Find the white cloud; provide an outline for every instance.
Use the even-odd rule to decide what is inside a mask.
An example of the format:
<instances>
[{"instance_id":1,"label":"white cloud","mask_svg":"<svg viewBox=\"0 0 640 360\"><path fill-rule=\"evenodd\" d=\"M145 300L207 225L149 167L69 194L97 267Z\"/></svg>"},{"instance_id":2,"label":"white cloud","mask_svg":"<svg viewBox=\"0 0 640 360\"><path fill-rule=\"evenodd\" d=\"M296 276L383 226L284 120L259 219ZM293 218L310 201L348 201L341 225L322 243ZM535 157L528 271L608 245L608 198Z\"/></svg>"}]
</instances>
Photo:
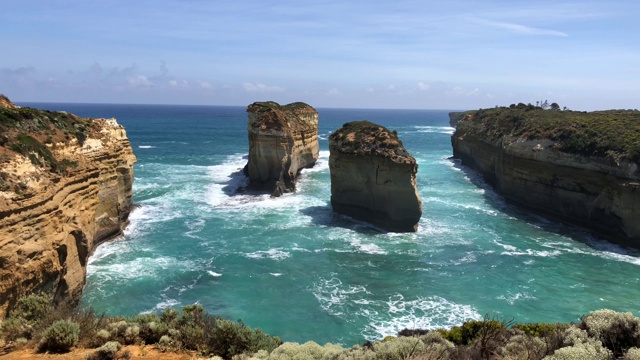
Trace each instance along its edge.
<instances>
[{"instance_id":1,"label":"white cloud","mask_svg":"<svg viewBox=\"0 0 640 360\"><path fill-rule=\"evenodd\" d=\"M141 87L152 86L155 84L154 83L150 81L147 77L142 75L138 75L138 76L129 77L127 80L129 85L136 87Z\"/></svg>"},{"instance_id":2,"label":"white cloud","mask_svg":"<svg viewBox=\"0 0 640 360\"><path fill-rule=\"evenodd\" d=\"M260 83L255 83L244 82L243 85L244 89L249 92L259 92L263 93L272 92L281 92L285 89L279 86L272 86Z\"/></svg>"},{"instance_id":3,"label":"white cloud","mask_svg":"<svg viewBox=\"0 0 640 360\"><path fill-rule=\"evenodd\" d=\"M395 85L391 84L387 87L387 90L392 91L394 91L396 89Z\"/></svg>"},{"instance_id":4,"label":"white cloud","mask_svg":"<svg viewBox=\"0 0 640 360\"><path fill-rule=\"evenodd\" d=\"M570 36L567 33L555 30L544 29L540 28L532 27L520 24L506 22L490 21L491 20L478 19L479 23L490 26L506 30L516 33L525 35L542 36L547 36L566 37Z\"/></svg>"},{"instance_id":5,"label":"white cloud","mask_svg":"<svg viewBox=\"0 0 640 360\"><path fill-rule=\"evenodd\" d=\"M430 85L423 82L418 82L417 87L418 85L418 89L422 91L426 91L430 89L431 87Z\"/></svg>"},{"instance_id":6,"label":"white cloud","mask_svg":"<svg viewBox=\"0 0 640 360\"><path fill-rule=\"evenodd\" d=\"M327 95L334 96L342 95L340 91L336 88L331 88L327 93Z\"/></svg>"},{"instance_id":7,"label":"white cloud","mask_svg":"<svg viewBox=\"0 0 640 360\"><path fill-rule=\"evenodd\" d=\"M199 81L200 87L204 89L211 89L212 87L210 83L205 81Z\"/></svg>"}]
</instances>

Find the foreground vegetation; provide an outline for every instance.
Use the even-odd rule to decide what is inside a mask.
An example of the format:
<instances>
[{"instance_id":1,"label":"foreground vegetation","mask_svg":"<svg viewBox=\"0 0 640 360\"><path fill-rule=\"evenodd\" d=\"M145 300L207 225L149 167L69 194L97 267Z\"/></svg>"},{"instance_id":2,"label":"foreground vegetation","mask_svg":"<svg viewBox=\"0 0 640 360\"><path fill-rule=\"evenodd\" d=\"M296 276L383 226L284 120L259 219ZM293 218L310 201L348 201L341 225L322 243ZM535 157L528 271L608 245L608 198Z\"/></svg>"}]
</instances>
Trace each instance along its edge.
<instances>
[{"instance_id":1,"label":"foreground vegetation","mask_svg":"<svg viewBox=\"0 0 640 360\"><path fill-rule=\"evenodd\" d=\"M537 106L521 104L514 104L509 107L500 107L479 110L473 115L458 123L458 131L476 131L484 138L490 141L497 141L506 136L531 140L536 139L548 139L556 142L556 148L561 151L589 156L614 156L618 158L624 158L634 161L640 161L640 111L634 110L615 110L588 112L552 110L546 110Z\"/></svg>"},{"instance_id":2,"label":"foreground vegetation","mask_svg":"<svg viewBox=\"0 0 640 360\"><path fill-rule=\"evenodd\" d=\"M134 345L152 344L162 351L180 352L187 351L216 358L242 360L351 360L460 359L542 359L553 360L576 359L640 359L640 319L629 313L620 313L609 310L600 310L583 317L578 324L519 324L491 319L467 322L451 329L425 330L403 330L395 337L389 337L377 342L345 348L331 344L321 346L313 342L301 343L284 343L258 329L251 329L242 323L211 316L199 305L185 306L181 312L168 307L161 313L147 313L128 318L97 315L92 311L63 306L53 307L45 296L31 295L20 300L8 318L0 326L5 349L34 348L41 352L64 353L75 347L94 349L86 359L106 359L129 358L131 354L119 351L122 345Z\"/></svg>"}]
</instances>

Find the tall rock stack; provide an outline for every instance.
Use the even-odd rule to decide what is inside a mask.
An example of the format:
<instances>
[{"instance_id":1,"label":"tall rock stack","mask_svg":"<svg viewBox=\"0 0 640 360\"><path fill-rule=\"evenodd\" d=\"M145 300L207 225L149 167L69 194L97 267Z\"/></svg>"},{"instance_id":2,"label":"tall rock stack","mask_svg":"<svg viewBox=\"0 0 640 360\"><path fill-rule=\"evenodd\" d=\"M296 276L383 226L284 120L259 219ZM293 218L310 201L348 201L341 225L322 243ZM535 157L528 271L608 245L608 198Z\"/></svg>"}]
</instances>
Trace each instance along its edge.
<instances>
[{"instance_id":1,"label":"tall rock stack","mask_svg":"<svg viewBox=\"0 0 640 360\"><path fill-rule=\"evenodd\" d=\"M331 203L334 211L375 225L392 232L416 232L422 213L422 203L417 190L416 176L418 167L415 158L408 153L396 133L376 124L366 121L358 121L345 124L331 135L329 139L330 158L329 163L331 178Z\"/></svg>"},{"instance_id":2,"label":"tall rock stack","mask_svg":"<svg viewBox=\"0 0 640 360\"><path fill-rule=\"evenodd\" d=\"M98 244L120 233L126 225L132 202L133 166L136 160L123 127L113 119L86 119L62 112L43 111L29 108L6 107L0 108L0 318L4 318L20 297L32 293L42 293L57 301L78 301L85 283L86 267L89 255Z\"/></svg>"},{"instance_id":3,"label":"tall rock stack","mask_svg":"<svg viewBox=\"0 0 640 360\"><path fill-rule=\"evenodd\" d=\"M282 106L274 102L257 102L247 106L248 120L249 155L247 164L244 169L245 174L250 178L250 189L269 192L276 197L288 192L294 192L296 178L302 169L312 167L315 163L319 155L318 132L318 113L314 108L302 102L298 102Z\"/></svg>"}]
</instances>

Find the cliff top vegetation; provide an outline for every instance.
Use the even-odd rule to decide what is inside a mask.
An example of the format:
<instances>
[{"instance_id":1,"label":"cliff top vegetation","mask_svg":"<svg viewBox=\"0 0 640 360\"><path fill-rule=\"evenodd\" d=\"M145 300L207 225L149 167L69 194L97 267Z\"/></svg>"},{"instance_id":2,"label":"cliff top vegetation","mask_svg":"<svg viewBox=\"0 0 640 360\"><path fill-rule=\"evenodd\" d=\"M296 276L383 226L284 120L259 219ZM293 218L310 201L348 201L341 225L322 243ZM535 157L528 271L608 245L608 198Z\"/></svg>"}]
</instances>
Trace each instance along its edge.
<instances>
[{"instance_id":1,"label":"cliff top vegetation","mask_svg":"<svg viewBox=\"0 0 640 360\"><path fill-rule=\"evenodd\" d=\"M254 113L258 115L258 121L249 124L250 126L257 127L263 130L267 129L281 131L293 128L299 130L305 130L314 129L318 126L316 122L311 123L305 116L311 114L317 114L317 111L311 106L302 102L295 102L284 106L272 101L266 102L255 102L249 105L246 111L249 113Z\"/></svg>"},{"instance_id":2,"label":"cliff top vegetation","mask_svg":"<svg viewBox=\"0 0 640 360\"><path fill-rule=\"evenodd\" d=\"M15 158L19 154L29 159L33 165L47 169L53 174L64 175L71 169L77 166L77 162L64 158L56 158L55 151L57 147L75 140L80 147L88 137L101 138L97 125L91 119L82 118L72 114L15 106L3 95L0 101L6 100L9 105L0 107L0 164L8 162ZM12 191L18 194L23 193L26 188L21 180L15 176L0 170L0 191Z\"/></svg>"},{"instance_id":3,"label":"cliff top vegetation","mask_svg":"<svg viewBox=\"0 0 640 360\"><path fill-rule=\"evenodd\" d=\"M331 359L352 360L493 359L603 359L638 359L640 354L640 319L629 313L622 313L609 310L599 310L586 315L577 323L544 323L522 324L487 317L483 320L472 320L450 329L404 329L395 336L351 347L329 344L322 346L312 341L301 344L286 342L246 325L210 315L199 305L187 305L180 311L168 307L160 313L147 313L127 318L98 315L89 309L76 309L66 306L53 307L46 297L33 294L19 300L16 307L0 326L0 341L5 352L25 348L34 348L40 352L67 353L75 348L94 349L86 355L86 359L113 359L130 358L131 354L121 349L123 345L150 345L163 352L179 352L196 353L202 356L214 356L219 359L274 360L304 359L313 360Z\"/></svg>"},{"instance_id":4,"label":"cliff top vegetation","mask_svg":"<svg viewBox=\"0 0 640 360\"><path fill-rule=\"evenodd\" d=\"M408 153L404 147L395 130L391 131L384 127L366 120L345 123L342 127L334 132L329 139L338 151L346 154L363 155L370 155L384 157L390 157L400 161L400 158L413 159Z\"/></svg>"},{"instance_id":5,"label":"cliff top vegetation","mask_svg":"<svg viewBox=\"0 0 640 360\"><path fill-rule=\"evenodd\" d=\"M556 149L564 152L588 156L605 157L609 156L636 161L640 161L640 111L634 110L616 110L585 112L555 109L547 110L531 105L520 104L509 107L499 107L488 109L481 109L474 113L468 115L458 123L458 131L476 133L491 142L498 141L506 137L531 140L540 139L554 140Z\"/></svg>"}]
</instances>

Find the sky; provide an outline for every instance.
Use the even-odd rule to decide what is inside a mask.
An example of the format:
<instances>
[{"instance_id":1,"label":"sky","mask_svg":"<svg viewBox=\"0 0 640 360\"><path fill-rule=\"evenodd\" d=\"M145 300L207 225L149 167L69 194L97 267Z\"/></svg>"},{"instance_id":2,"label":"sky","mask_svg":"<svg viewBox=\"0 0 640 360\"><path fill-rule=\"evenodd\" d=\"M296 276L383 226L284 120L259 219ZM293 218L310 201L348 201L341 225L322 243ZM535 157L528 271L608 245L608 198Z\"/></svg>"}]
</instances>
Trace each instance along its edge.
<instances>
[{"instance_id":1,"label":"sky","mask_svg":"<svg viewBox=\"0 0 640 360\"><path fill-rule=\"evenodd\" d=\"M544 1L500 0L394 0L316 1L224 0L3 0L0 9L0 91L16 102L48 102L238 105L270 100L284 104L301 100L315 107L353 108L474 109L548 100L573 110L634 109L640 106L640 0L566 0Z\"/></svg>"}]
</instances>

